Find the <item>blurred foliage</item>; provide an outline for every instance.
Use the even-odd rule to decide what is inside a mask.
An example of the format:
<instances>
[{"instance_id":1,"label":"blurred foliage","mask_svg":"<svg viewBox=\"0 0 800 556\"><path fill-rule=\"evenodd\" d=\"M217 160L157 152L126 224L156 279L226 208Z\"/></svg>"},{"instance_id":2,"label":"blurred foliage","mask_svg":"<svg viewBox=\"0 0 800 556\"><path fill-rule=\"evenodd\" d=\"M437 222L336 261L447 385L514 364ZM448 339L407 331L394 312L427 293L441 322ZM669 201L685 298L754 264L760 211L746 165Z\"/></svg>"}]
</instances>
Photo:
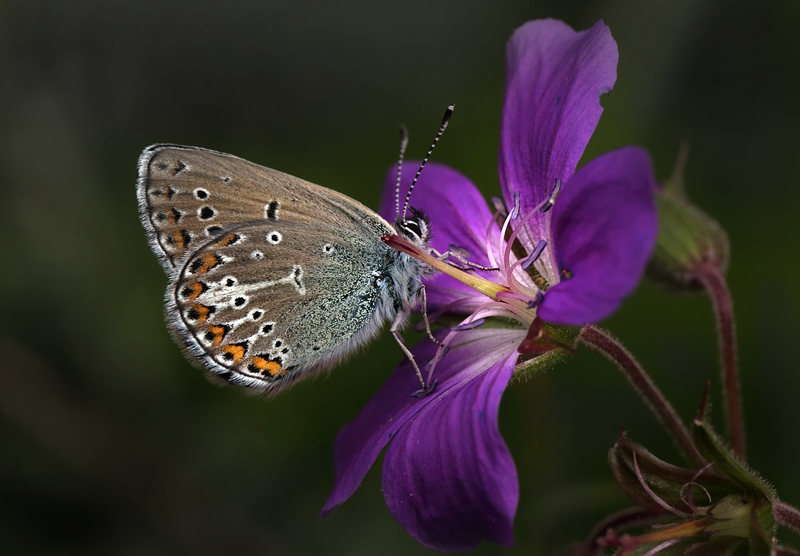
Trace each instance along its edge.
<instances>
[{"instance_id":1,"label":"blurred foliage","mask_svg":"<svg viewBox=\"0 0 800 556\"><path fill-rule=\"evenodd\" d=\"M384 172L398 154L397 124L405 123L411 132L410 158L424 154L448 102L459 106L434 158L469 175L489 196L498 193L497 156L506 39L529 18L556 17L581 30L603 17L620 45L619 78L585 159L632 142L651 150L659 176L669 177L681 141L692 143L686 171L687 194L728 231L732 249L728 275L738 321L750 460L786 501L800 504L797 339L800 333L796 213L800 212L798 180L800 53L797 30L800 4L793 0L622 1L505 1L374 2L105 0L7 0L0 5L0 183L10 254L0 273L0 454L0 546L9 554L417 554L426 552L393 521L382 502L378 464L352 499L325 520L316 517L333 483L332 447L336 432L356 414L402 356L387 336L324 379L304 384L270 402L211 385L185 360L164 326L161 301L166 280L139 225L134 190L137 156L151 142L177 142L229 152L327 186L376 207ZM675 449L611 364L587 351L547 373L511 387L501 409L501 426L519 469L521 492L514 550L484 544L476 553L549 554L583 537L600 517L627 504L607 467L606 456L622 423L657 456L676 462ZM719 383L711 304L700 296L674 298L646 283L606 325L638 356L687 419L694 415L706 379Z\"/></svg>"}]
</instances>

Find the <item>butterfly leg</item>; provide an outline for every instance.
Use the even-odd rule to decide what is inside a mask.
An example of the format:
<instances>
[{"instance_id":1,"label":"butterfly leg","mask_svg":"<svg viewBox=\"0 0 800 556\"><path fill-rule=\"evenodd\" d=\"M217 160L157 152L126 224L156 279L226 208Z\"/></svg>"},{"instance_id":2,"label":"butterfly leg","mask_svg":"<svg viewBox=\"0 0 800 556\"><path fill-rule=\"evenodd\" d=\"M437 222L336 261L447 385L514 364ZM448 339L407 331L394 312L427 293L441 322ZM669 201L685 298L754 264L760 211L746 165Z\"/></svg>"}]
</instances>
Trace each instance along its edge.
<instances>
[{"instance_id":1,"label":"butterfly leg","mask_svg":"<svg viewBox=\"0 0 800 556\"><path fill-rule=\"evenodd\" d=\"M451 245L448 251L441 253L432 248L430 252L440 260L446 262L448 258L453 258L465 266L461 267L448 263L460 270L466 271L471 270L494 271L500 270L499 268L493 267L487 267L468 261L469 252L464 248L453 245Z\"/></svg>"},{"instance_id":2,"label":"butterfly leg","mask_svg":"<svg viewBox=\"0 0 800 556\"><path fill-rule=\"evenodd\" d=\"M426 384L419 367L411 351L405 345L398 329L408 316L408 311L400 311L397 316L390 329L393 336L403 352L410 362L421 384L421 389L411 393L415 397L423 397L432 391L435 386L435 381L430 385Z\"/></svg>"},{"instance_id":3,"label":"butterfly leg","mask_svg":"<svg viewBox=\"0 0 800 556\"><path fill-rule=\"evenodd\" d=\"M430 323L428 316L427 310L426 295L426 290L424 285L420 285L416 293L420 296L421 302L421 313L423 320L426 333L429 338L440 347L445 347L443 343L436 338L434 336L431 330Z\"/></svg>"}]
</instances>

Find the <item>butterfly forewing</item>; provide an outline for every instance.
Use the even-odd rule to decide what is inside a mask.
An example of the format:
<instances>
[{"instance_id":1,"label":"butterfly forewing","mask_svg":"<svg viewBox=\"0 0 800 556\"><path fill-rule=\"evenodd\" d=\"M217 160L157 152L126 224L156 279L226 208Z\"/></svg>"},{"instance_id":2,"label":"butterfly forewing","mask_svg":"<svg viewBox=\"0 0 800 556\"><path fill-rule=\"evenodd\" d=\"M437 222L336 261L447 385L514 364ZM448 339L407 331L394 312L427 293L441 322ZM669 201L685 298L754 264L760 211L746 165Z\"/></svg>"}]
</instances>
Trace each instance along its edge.
<instances>
[{"instance_id":1,"label":"butterfly forewing","mask_svg":"<svg viewBox=\"0 0 800 556\"><path fill-rule=\"evenodd\" d=\"M336 192L231 155L198 148L167 145L154 145L143 152L139 165L138 196L142 221L149 234L151 246L168 272L180 265L181 259L194 251L208 239L220 235L229 227L246 222L262 220L331 224L341 228L361 230L374 236L393 231L390 225L362 204Z\"/></svg>"}]
</instances>

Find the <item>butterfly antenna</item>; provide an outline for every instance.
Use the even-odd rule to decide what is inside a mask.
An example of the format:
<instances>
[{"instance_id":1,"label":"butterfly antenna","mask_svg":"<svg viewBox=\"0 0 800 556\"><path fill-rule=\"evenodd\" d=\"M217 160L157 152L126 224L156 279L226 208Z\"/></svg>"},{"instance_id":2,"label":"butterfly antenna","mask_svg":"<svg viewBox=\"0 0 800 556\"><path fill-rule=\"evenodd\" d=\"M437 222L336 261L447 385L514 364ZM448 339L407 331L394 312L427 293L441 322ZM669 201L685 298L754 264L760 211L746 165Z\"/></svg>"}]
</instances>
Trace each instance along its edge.
<instances>
[{"instance_id":1,"label":"butterfly antenna","mask_svg":"<svg viewBox=\"0 0 800 556\"><path fill-rule=\"evenodd\" d=\"M451 103L446 109L441 126L430 147L425 157L422 161L418 170L409 188L402 211L400 215L405 222L405 215L409 205L411 194L417 182L424 167L428 161L435 147L448 125L455 107L455 105Z\"/></svg>"},{"instance_id":2,"label":"butterfly antenna","mask_svg":"<svg viewBox=\"0 0 800 556\"><path fill-rule=\"evenodd\" d=\"M399 199L400 195L400 190L402 171L402 167L405 153L408 143L408 133L406 128L401 124L399 128L400 138L400 150L397 168L397 178L395 195L396 213L398 216L400 213L400 203Z\"/></svg>"}]
</instances>

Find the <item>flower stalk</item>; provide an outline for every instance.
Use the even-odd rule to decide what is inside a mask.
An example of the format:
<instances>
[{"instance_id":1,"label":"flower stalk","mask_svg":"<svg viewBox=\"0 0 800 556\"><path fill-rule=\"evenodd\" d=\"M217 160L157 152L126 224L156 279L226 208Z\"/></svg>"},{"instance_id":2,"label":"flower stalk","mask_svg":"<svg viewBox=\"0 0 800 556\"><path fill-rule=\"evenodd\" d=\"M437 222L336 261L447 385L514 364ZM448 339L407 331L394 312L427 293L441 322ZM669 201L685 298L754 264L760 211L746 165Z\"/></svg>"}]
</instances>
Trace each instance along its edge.
<instances>
[{"instance_id":1,"label":"flower stalk","mask_svg":"<svg viewBox=\"0 0 800 556\"><path fill-rule=\"evenodd\" d=\"M672 288L685 291L704 290L711 299L717 326L721 371L721 381L725 410L726 428L734 454L741 460L745 460L745 438L741 394L739 382L735 327L731 298L724 276L728 264L730 249L729 240L723 228L717 222L689 200L686 194L683 175L689 148L684 144L680 150L673 174L656 193L659 210L659 235L654 255L649 268L650 275L658 282Z\"/></svg>"},{"instance_id":2,"label":"flower stalk","mask_svg":"<svg viewBox=\"0 0 800 556\"><path fill-rule=\"evenodd\" d=\"M632 354L615 338L605 331L593 325L583 327L578 337L578 342L586 345L603 355L616 365L643 399L657 418L667 430L678 448L687 460L698 467L702 467L707 463L695 446L690 433L671 404Z\"/></svg>"},{"instance_id":3,"label":"flower stalk","mask_svg":"<svg viewBox=\"0 0 800 556\"><path fill-rule=\"evenodd\" d=\"M745 434L738 365L736 334L731 297L722 272L716 264L702 263L695 268L693 273L697 281L701 283L711 300L716 320L721 364L721 376L727 428L733 453L741 460L745 461Z\"/></svg>"},{"instance_id":4,"label":"flower stalk","mask_svg":"<svg viewBox=\"0 0 800 556\"><path fill-rule=\"evenodd\" d=\"M787 528L800 535L800 509L785 503L781 500L775 498L772 508L773 515L777 524Z\"/></svg>"}]
</instances>

